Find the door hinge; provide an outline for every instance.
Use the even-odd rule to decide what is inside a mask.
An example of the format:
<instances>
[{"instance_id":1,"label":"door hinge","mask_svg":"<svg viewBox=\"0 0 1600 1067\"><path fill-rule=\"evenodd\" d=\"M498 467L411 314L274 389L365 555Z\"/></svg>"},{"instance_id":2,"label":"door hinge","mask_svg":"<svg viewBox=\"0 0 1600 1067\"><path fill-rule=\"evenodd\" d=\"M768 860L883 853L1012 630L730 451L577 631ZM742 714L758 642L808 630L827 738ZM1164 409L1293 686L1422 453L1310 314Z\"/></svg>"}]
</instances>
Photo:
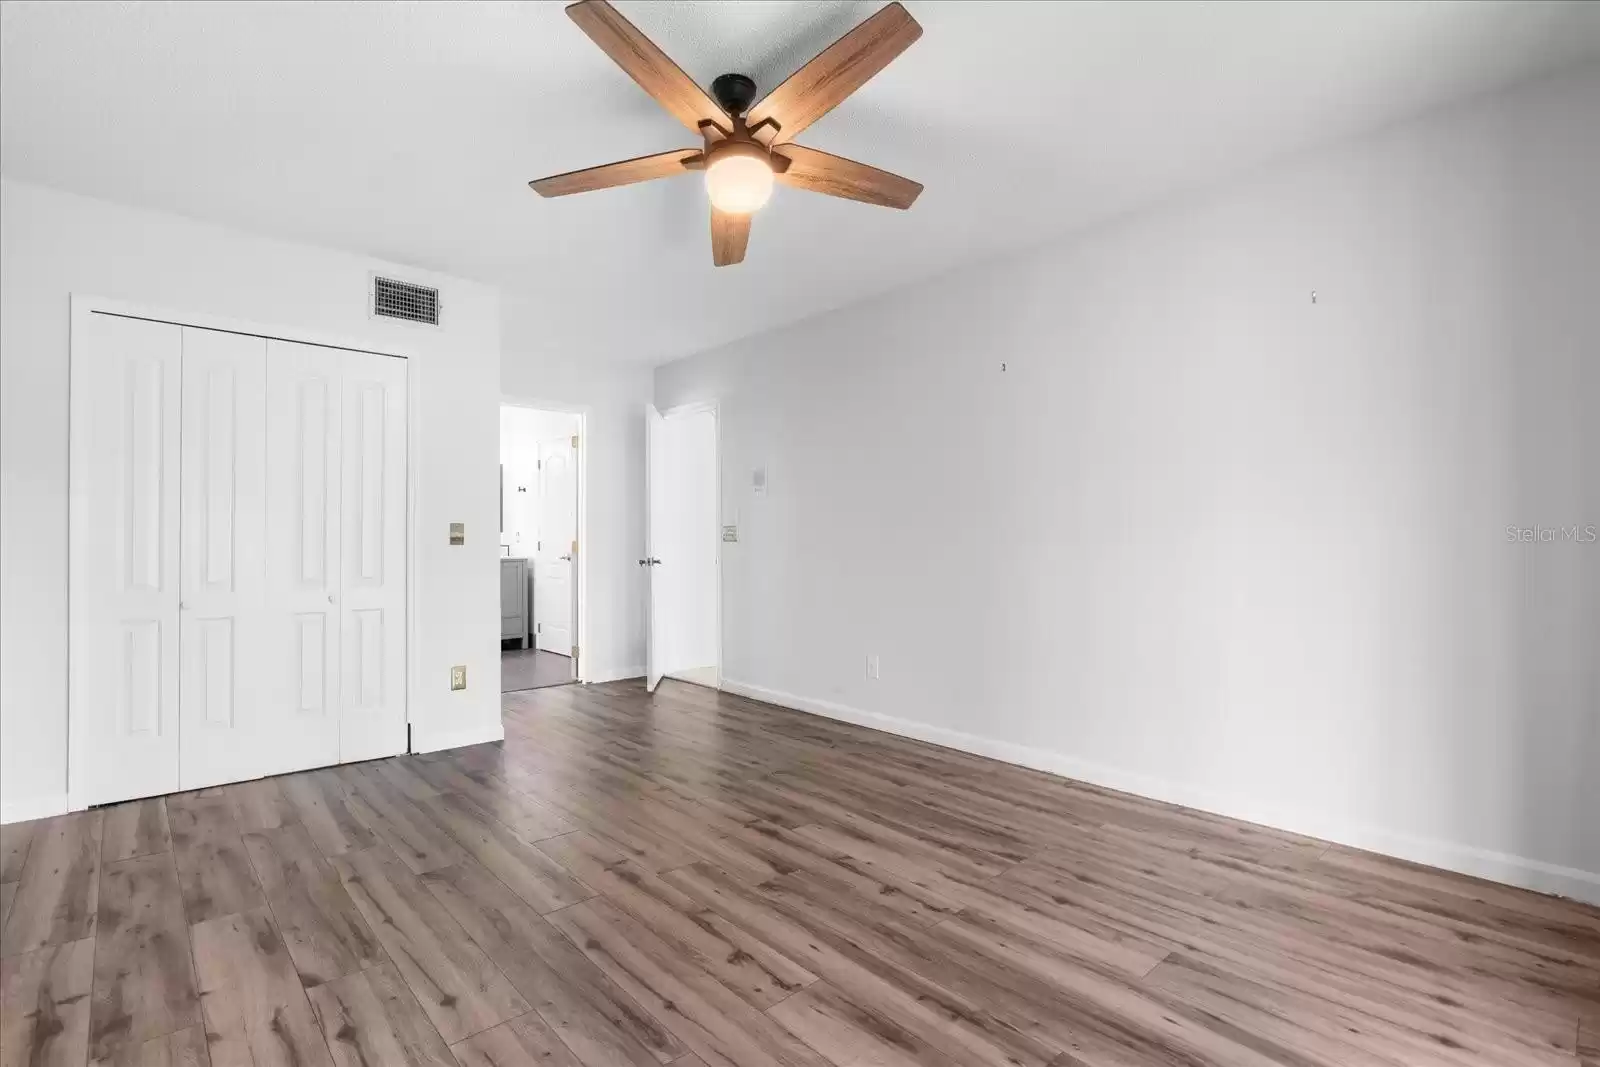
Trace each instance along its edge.
<instances>
[{"instance_id":1,"label":"door hinge","mask_svg":"<svg viewBox=\"0 0 1600 1067\"><path fill-rule=\"evenodd\" d=\"M536 623L535 634L542 634L542 623Z\"/></svg>"},{"instance_id":2,"label":"door hinge","mask_svg":"<svg viewBox=\"0 0 1600 1067\"><path fill-rule=\"evenodd\" d=\"M578 543L575 539L571 541L571 552L575 557L578 553Z\"/></svg>"},{"instance_id":3,"label":"door hinge","mask_svg":"<svg viewBox=\"0 0 1600 1067\"><path fill-rule=\"evenodd\" d=\"M536 551L542 551L542 541L536 541Z\"/></svg>"},{"instance_id":4,"label":"door hinge","mask_svg":"<svg viewBox=\"0 0 1600 1067\"><path fill-rule=\"evenodd\" d=\"M577 449L579 446L579 435L572 435L570 441L572 449Z\"/></svg>"},{"instance_id":5,"label":"door hinge","mask_svg":"<svg viewBox=\"0 0 1600 1067\"><path fill-rule=\"evenodd\" d=\"M542 469L542 460L536 460L536 469Z\"/></svg>"},{"instance_id":6,"label":"door hinge","mask_svg":"<svg viewBox=\"0 0 1600 1067\"><path fill-rule=\"evenodd\" d=\"M406 752L409 753L413 752L412 741L412 727L409 721L406 725L407 738L406 747Z\"/></svg>"},{"instance_id":7,"label":"door hinge","mask_svg":"<svg viewBox=\"0 0 1600 1067\"><path fill-rule=\"evenodd\" d=\"M579 655L580 650L578 645L575 644L571 646L571 654L572 658L576 659Z\"/></svg>"}]
</instances>

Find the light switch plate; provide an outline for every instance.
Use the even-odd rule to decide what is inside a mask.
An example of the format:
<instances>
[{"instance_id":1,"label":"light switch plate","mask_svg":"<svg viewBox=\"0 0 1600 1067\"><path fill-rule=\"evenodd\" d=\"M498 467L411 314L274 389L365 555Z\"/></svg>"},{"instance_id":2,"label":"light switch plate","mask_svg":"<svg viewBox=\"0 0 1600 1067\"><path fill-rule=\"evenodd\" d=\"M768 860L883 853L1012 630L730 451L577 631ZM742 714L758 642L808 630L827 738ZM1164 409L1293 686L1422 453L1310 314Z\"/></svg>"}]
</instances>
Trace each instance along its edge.
<instances>
[{"instance_id":1,"label":"light switch plate","mask_svg":"<svg viewBox=\"0 0 1600 1067\"><path fill-rule=\"evenodd\" d=\"M467 685L466 676L466 665L456 665L451 668L451 676L450 687L452 691L466 689Z\"/></svg>"},{"instance_id":2,"label":"light switch plate","mask_svg":"<svg viewBox=\"0 0 1600 1067\"><path fill-rule=\"evenodd\" d=\"M456 546L464 545L464 523L456 522L449 523L449 545Z\"/></svg>"}]
</instances>

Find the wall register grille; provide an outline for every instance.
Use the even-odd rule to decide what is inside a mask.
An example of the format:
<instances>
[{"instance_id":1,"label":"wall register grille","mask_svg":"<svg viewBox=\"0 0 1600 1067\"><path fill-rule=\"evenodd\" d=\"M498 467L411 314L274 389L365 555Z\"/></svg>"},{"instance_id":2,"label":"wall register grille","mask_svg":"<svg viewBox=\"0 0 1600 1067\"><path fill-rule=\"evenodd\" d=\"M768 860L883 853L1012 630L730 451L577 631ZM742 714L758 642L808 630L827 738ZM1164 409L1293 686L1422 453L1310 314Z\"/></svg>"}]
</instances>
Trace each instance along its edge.
<instances>
[{"instance_id":1,"label":"wall register grille","mask_svg":"<svg viewBox=\"0 0 1600 1067\"><path fill-rule=\"evenodd\" d=\"M374 317L382 317L437 326L439 322L439 293L437 289L374 275L372 282L370 314Z\"/></svg>"}]
</instances>

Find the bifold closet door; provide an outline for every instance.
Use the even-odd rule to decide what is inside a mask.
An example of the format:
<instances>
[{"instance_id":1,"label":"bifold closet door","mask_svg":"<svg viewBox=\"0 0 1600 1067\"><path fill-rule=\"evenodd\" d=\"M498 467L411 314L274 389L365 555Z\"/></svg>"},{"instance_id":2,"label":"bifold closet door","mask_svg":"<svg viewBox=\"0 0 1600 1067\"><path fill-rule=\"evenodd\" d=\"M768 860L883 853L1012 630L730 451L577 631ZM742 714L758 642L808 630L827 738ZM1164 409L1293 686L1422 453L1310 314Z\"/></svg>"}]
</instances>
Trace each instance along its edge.
<instances>
[{"instance_id":1,"label":"bifold closet door","mask_svg":"<svg viewBox=\"0 0 1600 1067\"><path fill-rule=\"evenodd\" d=\"M295 762L301 767L339 763L339 595L342 368L338 352L275 340L267 342L266 432L268 579L266 655L276 668L266 687L285 724L300 737L304 752Z\"/></svg>"},{"instance_id":2,"label":"bifold closet door","mask_svg":"<svg viewBox=\"0 0 1600 1067\"><path fill-rule=\"evenodd\" d=\"M395 754L406 750L407 398L404 360L95 313L75 319L71 371L71 790L74 804L93 805Z\"/></svg>"},{"instance_id":3,"label":"bifold closet door","mask_svg":"<svg viewBox=\"0 0 1600 1067\"><path fill-rule=\"evenodd\" d=\"M249 687L236 688L238 707L229 717L201 685L184 688L184 783L186 788L390 755L406 748L404 687L405 419L404 362L366 354L260 338L231 338L256 347L255 375L249 381L250 406L241 427L238 494L241 552L261 564L249 571L261 584L241 586L241 616L234 625L243 638L232 663ZM198 387L185 395L185 485L196 484L218 460L220 444L201 435L191 450L189 428L206 425L209 399ZM195 522L185 509L185 573L210 564L208 546L194 543L208 509L197 502ZM208 658L210 646L197 625L184 655ZM185 383L201 377L185 349ZM205 613L220 642L222 610Z\"/></svg>"},{"instance_id":4,"label":"bifold closet door","mask_svg":"<svg viewBox=\"0 0 1600 1067\"><path fill-rule=\"evenodd\" d=\"M266 603L266 341L260 337L183 327L180 569L181 779L184 790L271 774L290 763L301 742L263 685L277 670L267 652Z\"/></svg>"},{"instance_id":5,"label":"bifold closet door","mask_svg":"<svg viewBox=\"0 0 1600 1067\"><path fill-rule=\"evenodd\" d=\"M404 359L359 352L326 352L339 358L342 374L342 413L339 595L340 670L339 761L352 763L407 751L406 697L407 587L407 367Z\"/></svg>"},{"instance_id":6,"label":"bifold closet door","mask_svg":"<svg viewBox=\"0 0 1600 1067\"><path fill-rule=\"evenodd\" d=\"M75 322L70 380L70 707L73 759L70 771L73 803L87 805L169 792L179 788L179 502L182 330L169 324L90 314Z\"/></svg>"}]
</instances>

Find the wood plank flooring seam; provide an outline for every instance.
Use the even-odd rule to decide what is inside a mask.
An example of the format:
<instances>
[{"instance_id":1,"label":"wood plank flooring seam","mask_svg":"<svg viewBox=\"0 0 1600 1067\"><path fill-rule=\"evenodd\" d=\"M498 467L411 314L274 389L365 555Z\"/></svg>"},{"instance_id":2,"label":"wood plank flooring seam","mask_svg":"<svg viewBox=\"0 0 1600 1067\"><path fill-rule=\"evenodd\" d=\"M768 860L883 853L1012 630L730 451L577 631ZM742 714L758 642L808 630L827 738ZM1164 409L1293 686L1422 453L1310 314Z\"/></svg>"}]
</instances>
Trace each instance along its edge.
<instances>
[{"instance_id":1,"label":"wood plank flooring seam","mask_svg":"<svg viewBox=\"0 0 1600 1067\"><path fill-rule=\"evenodd\" d=\"M1137 981L1143 981L1150 978L1158 968L1172 956L1172 950L1168 950L1160 957L1146 970L1141 974L1135 977Z\"/></svg>"},{"instance_id":2,"label":"wood plank flooring seam","mask_svg":"<svg viewBox=\"0 0 1600 1067\"><path fill-rule=\"evenodd\" d=\"M21 858L16 861L16 872L15 877L6 880L6 884L16 885L20 883L36 836L34 828L30 827L27 833L26 840L21 849Z\"/></svg>"},{"instance_id":3,"label":"wood plank flooring seam","mask_svg":"<svg viewBox=\"0 0 1600 1067\"><path fill-rule=\"evenodd\" d=\"M778 1008L786 1003L796 996L810 989L815 985L820 983L825 980L819 977L814 982L806 984L787 993L784 997L763 1009L761 1009L770 1015L774 1009Z\"/></svg>"},{"instance_id":4,"label":"wood plank flooring seam","mask_svg":"<svg viewBox=\"0 0 1600 1067\"><path fill-rule=\"evenodd\" d=\"M302 977L296 967L296 977L300 982L301 991L305 998L318 1034L330 1059L334 1058L334 1051L322 1029L321 1016L316 1003L305 991ZM280 942L283 938L283 923L272 907L271 902L264 890L261 894L261 904L278 933ZM243 832L240 831L240 843L245 855L247 865L256 881L258 889L262 887L263 879L254 859L247 848L243 848ZM194 952L193 923L187 925L189 930L188 945L196 976L200 974L198 960ZM201 1020L206 1031L208 1060L210 1057L209 1026L205 1014L202 997ZM327 858L312 838L311 843L325 862ZM176 850L174 846L173 853L174 866L176 867ZM300 812L296 807L295 811L298 820ZM230 811L233 806L230 799ZM235 821L237 829L237 815Z\"/></svg>"},{"instance_id":5,"label":"wood plank flooring seam","mask_svg":"<svg viewBox=\"0 0 1600 1067\"><path fill-rule=\"evenodd\" d=\"M374 944L360 946L361 956L356 957L356 951L349 948L337 932L333 938L338 944L338 950L356 958L355 962L361 964L353 971L324 977L320 975L308 975L292 949L290 955L303 986L309 988L307 978L315 978L311 985L321 984L354 974L366 972L387 962L392 962L387 950L370 929L366 927L366 937L371 938ZM266 892L268 881L248 843L245 850L258 883L262 886L264 903L282 937L286 927L296 932L296 937L303 937L299 932L300 924L292 921L294 917L281 915L273 902L274 895ZM317 860L327 866L327 877L337 883L339 892L347 895L342 882L332 868L329 858L303 823L298 820L290 823L285 823L273 829L286 834L293 834L297 826ZM327 930L326 915L317 912L315 919ZM381 959L369 959L364 955L374 948ZM358 919L360 923L365 926L365 919ZM350 907L354 909L354 903L350 901ZM288 950L288 938L284 939Z\"/></svg>"},{"instance_id":6,"label":"wood plank flooring seam","mask_svg":"<svg viewBox=\"0 0 1600 1067\"><path fill-rule=\"evenodd\" d=\"M97 920L92 953L92 974L99 974L100 954L102 944L98 922ZM90 1043L93 1039L95 1024L93 1008L92 985L91 988L91 1006L88 1037L85 1048L85 1063L89 1063ZM100 900L100 880L103 876L104 866L103 863L96 872L96 901ZM194 964L192 950L192 944L189 948L191 969ZM175 862L172 873L176 884L177 874ZM187 935L187 921L185 917L185 931ZM160 801L165 807L165 797Z\"/></svg>"},{"instance_id":7,"label":"wood plank flooring seam","mask_svg":"<svg viewBox=\"0 0 1600 1067\"><path fill-rule=\"evenodd\" d=\"M194 947L193 929L184 906L183 897L180 890L179 895L179 906L184 916L186 945L189 954L191 970L196 979L195 998L201 1031L202 1043L206 1051L206 1062L211 1062L209 1028L206 1023L203 999L200 994L198 986L199 969ZM181 885L181 873L178 868L176 858L176 848L169 836L169 846L168 853L175 885ZM162 797L162 802L164 810L166 806L166 798ZM170 812L166 812L168 823L170 827Z\"/></svg>"},{"instance_id":8,"label":"wood plank flooring seam","mask_svg":"<svg viewBox=\"0 0 1600 1067\"><path fill-rule=\"evenodd\" d=\"M530 1006L529 1010L507 1019L487 1025L464 1035L454 1042L446 1042L447 1047L451 1048L469 1041L478 1036L497 1027L511 1023L531 1015L539 1017L537 1009ZM424 1019L432 1027L431 1020L427 1020L424 1012Z\"/></svg>"},{"instance_id":9,"label":"wood plank flooring seam","mask_svg":"<svg viewBox=\"0 0 1600 1067\"><path fill-rule=\"evenodd\" d=\"M195 976L196 957L179 886L180 874L171 848L101 865L97 898L103 907L106 899L108 868L134 867L154 861L166 869L178 930L170 932L183 939L183 954L188 966L187 974L169 972L159 957L117 961L107 958L108 936L118 932L118 924L133 916L123 914L109 924L98 921L94 941L94 984L90 1016L89 1043L86 1053L89 1064L122 1063L153 1042L162 1042L204 1023ZM131 968L147 982L155 981L168 998L158 1010L151 1007L148 989L134 1001L138 1029L101 1048L107 1033L130 1025L124 987L114 984L111 1001L104 1000L102 963L108 972L114 970L116 984L124 977L123 968ZM175 982L188 999L175 1015L170 982ZM142 954L157 945L155 934L149 942L140 936L135 948ZM103 1020L100 1016L110 1003L123 1013ZM149 923L149 916L140 916L139 924ZM139 899L135 895L122 903L131 903Z\"/></svg>"},{"instance_id":10,"label":"wood plank flooring seam","mask_svg":"<svg viewBox=\"0 0 1600 1067\"><path fill-rule=\"evenodd\" d=\"M574 903L540 917L546 925L580 953L584 953L584 946L578 944L571 934L550 920L552 915L588 904L589 900ZM537 1006L531 1006L529 1014L533 1014L553 1030L557 1038L576 1060L581 1060L583 1050L575 1047L564 1037L561 1029L557 1027L555 1020L546 1018ZM641 1011L663 1023L650 1009L648 1005L635 998L631 998ZM693 1051L687 1051L682 1055L674 1058L667 1066L695 1058Z\"/></svg>"}]
</instances>

